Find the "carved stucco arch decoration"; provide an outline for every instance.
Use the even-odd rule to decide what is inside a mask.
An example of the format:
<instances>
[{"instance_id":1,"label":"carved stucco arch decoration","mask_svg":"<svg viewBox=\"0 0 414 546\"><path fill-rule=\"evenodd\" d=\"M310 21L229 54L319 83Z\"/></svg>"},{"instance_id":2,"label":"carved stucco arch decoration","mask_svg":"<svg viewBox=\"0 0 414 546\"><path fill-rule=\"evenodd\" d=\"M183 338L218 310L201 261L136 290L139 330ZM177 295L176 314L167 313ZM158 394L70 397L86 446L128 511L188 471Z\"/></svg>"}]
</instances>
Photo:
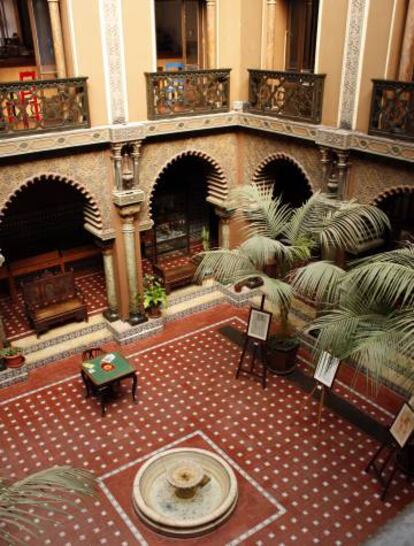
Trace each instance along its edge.
<instances>
[{"instance_id":1,"label":"carved stucco arch decoration","mask_svg":"<svg viewBox=\"0 0 414 546\"><path fill-rule=\"evenodd\" d=\"M3 203L0 203L0 224L8 208L14 200L23 191L30 186L35 184L40 181L47 180L64 183L76 189L85 199L84 214L85 224L85 228L92 233L100 238L103 227L103 221L97 198L83 185L74 179L55 172L47 172L26 178L21 184L7 195Z\"/></svg>"},{"instance_id":2,"label":"carved stucco arch decoration","mask_svg":"<svg viewBox=\"0 0 414 546\"><path fill-rule=\"evenodd\" d=\"M392 197L403 194L414 194L414 186L403 185L401 186L395 186L388 189L384 191L377 195L377 196L372 202L373 205L378 206L384 201L389 198Z\"/></svg>"},{"instance_id":3,"label":"carved stucco arch decoration","mask_svg":"<svg viewBox=\"0 0 414 546\"><path fill-rule=\"evenodd\" d=\"M151 213L151 205L157 184L162 176L175 164L182 159L191 158L195 158L203 160L208 168L206 177L207 183L208 202L221 207L226 208L226 203L229 192L229 188L228 181L223 169L215 159L205 152L198 150L186 150L175 155L166 162L160 170L154 180L149 193L146 210L147 216L144 220L152 222Z\"/></svg>"},{"instance_id":4,"label":"carved stucco arch decoration","mask_svg":"<svg viewBox=\"0 0 414 546\"><path fill-rule=\"evenodd\" d=\"M303 166L294 158L286 153L279 153L273 153L269 155L261 161L254 171L252 181L255 183L265 182L265 172L267 167L275 161L282 160L286 161L291 164L302 174L308 188L311 194L315 193L310 177Z\"/></svg>"}]
</instances>

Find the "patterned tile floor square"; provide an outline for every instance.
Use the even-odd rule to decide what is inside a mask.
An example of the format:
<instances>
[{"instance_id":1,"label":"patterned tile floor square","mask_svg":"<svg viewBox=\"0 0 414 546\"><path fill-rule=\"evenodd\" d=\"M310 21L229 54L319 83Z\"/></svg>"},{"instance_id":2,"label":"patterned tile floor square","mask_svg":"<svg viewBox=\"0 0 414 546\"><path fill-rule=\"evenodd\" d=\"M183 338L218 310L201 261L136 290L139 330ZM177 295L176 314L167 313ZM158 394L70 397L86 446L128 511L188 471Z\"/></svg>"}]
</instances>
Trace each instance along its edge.
<instances>
[{"instance_id":1,"label":"patterned tile floor square","mask_svg":"<svg viewBox=\"0 0 414 546\"><path fill-rule=\"evenodd\" d=\"M131 479L143 459L174 442L198 445L210 442L210 450L220 449L235 464L243 486L240 508L225 525L206 537L192 540L191 544L223 546L237 539L244 545L358 545L414 498L414 487L397 474L386 503L380 500L378 482L363 470L378 445L376 441L327 408L323 414L320 435L316 429L316 402L287 378L271 376L267 390L250 378L235 380L234 375L241 349L220 333L219 328L226 324L243 331L247 312L223 305L206 312L169 323L163 333L121 348L135 367L139 377L139 401L132 404L126 381L119 398L109 406L107 416L102 419L95 399L85 399L79 375L79 355L32 372L28 383L10 386L0 392L0 459L2 470L16 480L28 473L57 464L69 464L90 469L101 479L98 498L82 505L81 512L71 511L71 518L56 526L47 523L42 540L25 538L28 544L62 546L88 545L129 546L146 543L150 545L182 545L181 540L159 537L147 529L131 510ZM387 424L401 401L384 396L386 408L381 408L382 398L375 402L346 387L346 377L341 377L336 391ZM279 516L263 526L256 526L277 512ZM118 501L122 510L115 509L113 499ZM124 511L132 526L122 518ZM250 535L242 535L249 529L255 529ZM116 345L110 344L106 348L112 351Z\"/></svg>"}]
</instances>

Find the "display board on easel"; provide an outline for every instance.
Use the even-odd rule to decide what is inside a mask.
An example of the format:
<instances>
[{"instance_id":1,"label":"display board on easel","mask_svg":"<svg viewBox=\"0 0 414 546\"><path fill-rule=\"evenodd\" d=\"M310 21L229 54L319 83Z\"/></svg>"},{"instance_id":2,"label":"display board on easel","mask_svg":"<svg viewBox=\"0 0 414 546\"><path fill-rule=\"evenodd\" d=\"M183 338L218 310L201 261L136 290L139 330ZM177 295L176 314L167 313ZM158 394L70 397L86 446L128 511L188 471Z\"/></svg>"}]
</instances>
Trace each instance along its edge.
<instances>
[{"instance_id":1,"label":"display board on easel","mask_svg":"<svg viewBox=\"0 0 414 546\"><path fill-rule=\"evenodd\" d=\"M322 412L324 405L326 390L331 388L335 380L340 363L340 359L323 350L320 356L314 372L315 385L309 395L310 399L317 390L321 391L318 410L318 416L317 425L319 430Z\"/></svg>"},{"instance_id":2,"label":"display board on easel","mask_svg":"<svg viewBox=\"0 0 414 546\"><path fill-rule=\"evenodd\" d=\"M272 313L263 310L264 297L260 308L251 307L249 316L244 345L236 373L236 380L239 376L241 372L261 379L263 388L266 388L267 365L266 367L266 343L269 336ZM252 355L249 369L243 366L246 359L247 347L252 344L253 346ZM255 372L256 355L258 351L261 353L262 367L262 374Z\"/></svg>"},{"instance_id":3,"label":"display board on easel","mask_svg":"<svg viewBox=\"0 0 414 546\"><path fill-rule=\"evenodd\" d=\"M396 416L389 429L390 436L382 444L375 453L365 469L367 473L372 468L383 489L380 500L384 500L391 483L397 471L401 470L409 476L413 476L412 460L410 457L404 460L401 456L406 448L410 449L410 443L414 437L414 394L407 403L405 402ZM385 481L385 474L392 462L394 466ZM384 457L380 458L381 455L387 448L389 452L384 461Z\"/></svg>"}]
</instances>

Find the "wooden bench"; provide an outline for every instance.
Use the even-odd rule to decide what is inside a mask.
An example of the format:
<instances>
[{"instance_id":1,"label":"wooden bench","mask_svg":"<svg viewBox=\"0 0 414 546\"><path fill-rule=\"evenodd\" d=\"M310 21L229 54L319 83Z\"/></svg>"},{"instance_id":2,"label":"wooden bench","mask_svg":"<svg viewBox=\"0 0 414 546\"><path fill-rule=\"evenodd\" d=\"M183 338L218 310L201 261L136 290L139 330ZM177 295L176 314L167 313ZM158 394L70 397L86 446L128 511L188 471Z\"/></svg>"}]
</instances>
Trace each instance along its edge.
<instances>
[{"instance_id":1,"label":"wooden bench","mask_svg":"<svg viewBox=\"0 0 414 546\"><path fill-rule=\"evenodd\" d=\"M10 294L13 302L17 302L17 292L15 279L18 277L41 271L50 268L59 267L63 273L64 268L60 254L57 250L30 257L15 261L9 264L7 272Z\"/></svg>"},{"instance_id":2,"label":"wooden bench","mask_svg":"<svg viewBox=\"0 0 414 546\"><path fill-rule=\"evenodd\" d=\"M166 267L159 264L154 264L153 267L154 274L160 277L164 284L167 294L171 293L171 289L180 286L191 284L196 270L196 265L189 261L188 263L171 267L172 266Z\"/></svg>"},{"instance_id":3,"label":"wooden bench","mask_svg":"<svg viewBox=\"0 0 414 546\"><path fill-rule=\"evenodd\" d=\"M52 326L72 320L83 321L88 319L86 304L76 288L73 272L67 272L54 274L48 273L37 279L22 285L24 302L27 315L30 323L38 336L48 330Z\"/></svg>"}]
</instances>

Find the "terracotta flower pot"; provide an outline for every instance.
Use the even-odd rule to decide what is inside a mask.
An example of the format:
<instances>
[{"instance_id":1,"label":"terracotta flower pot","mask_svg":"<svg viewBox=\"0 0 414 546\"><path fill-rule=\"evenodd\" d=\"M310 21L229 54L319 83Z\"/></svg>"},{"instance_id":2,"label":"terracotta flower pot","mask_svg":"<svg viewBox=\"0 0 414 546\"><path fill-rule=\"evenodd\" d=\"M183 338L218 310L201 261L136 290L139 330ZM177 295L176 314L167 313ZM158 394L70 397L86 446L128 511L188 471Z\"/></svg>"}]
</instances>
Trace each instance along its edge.
<instances>
[{"instance_id":1,"label":"terracotta flower pot","mask_svg":"<svg viewBox=\"0 0 414 546\"><path fill-rule=\"evenodd\" d=\"M159 306L152 306L148 308L147 309L147 313L150 318L160 318L162 313L161 309L161 305L157 305Z\"/></svg>"},{"instance_id":2,"label":"terracotta flower pot","mask_svg":"<svg viewBox=\"0 0 414 546\"><path fill-rule=\"evenodd\" d=\"M24 355L19 353L19 354L8 356L4 356L5 361L8 368L19 368L24 364L25 360L25 359Z\"/></svg>"}]
</instances>

